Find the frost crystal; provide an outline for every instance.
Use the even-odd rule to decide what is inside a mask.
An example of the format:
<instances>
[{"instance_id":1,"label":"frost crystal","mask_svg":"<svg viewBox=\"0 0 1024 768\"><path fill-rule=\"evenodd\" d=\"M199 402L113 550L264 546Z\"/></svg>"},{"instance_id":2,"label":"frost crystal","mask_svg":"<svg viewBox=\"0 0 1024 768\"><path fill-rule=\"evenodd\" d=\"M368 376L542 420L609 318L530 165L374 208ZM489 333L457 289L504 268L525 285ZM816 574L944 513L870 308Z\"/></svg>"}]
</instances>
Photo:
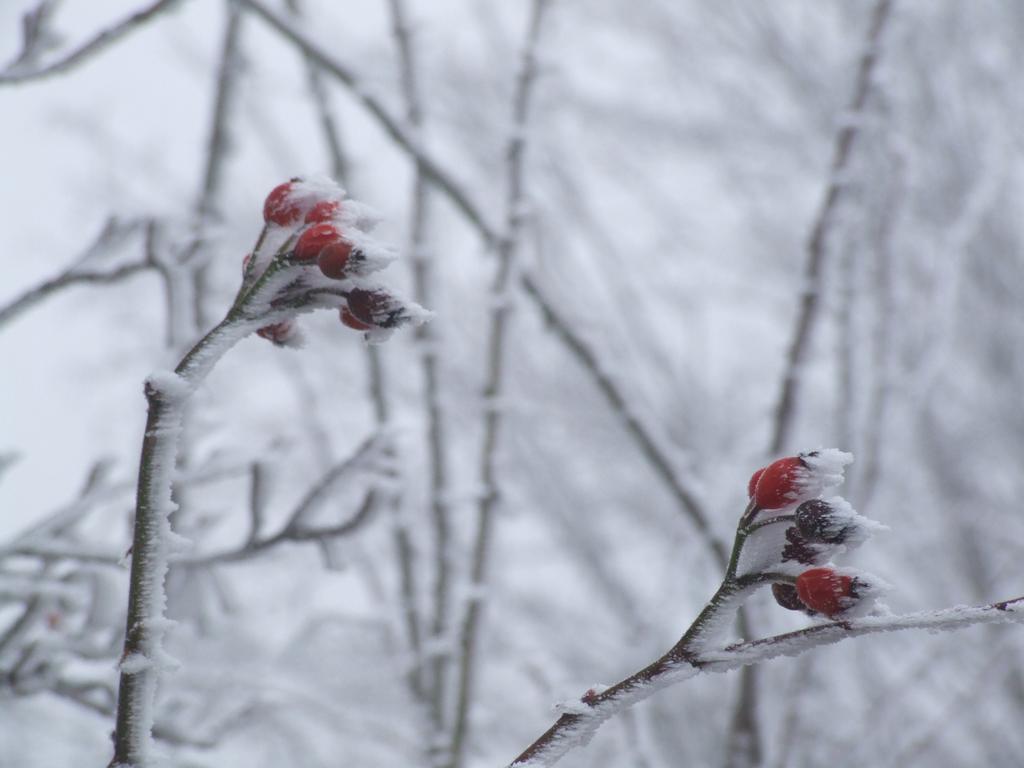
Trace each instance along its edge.
<instances>
[{"instance_id":1,"label":"frost crystal","mask_svg":"<svg viewBox=\"0 0 1024 768\"><path fill-rule=\"evenodd\" d=\"M798 481L800 487L802 499L808 499L817 497L827 491L839 486L843 483L845 467L852 463L854 459L853 455L833 448L817 450L801 454L800 458L806 469Z\"/></svg>"}]
</instances>

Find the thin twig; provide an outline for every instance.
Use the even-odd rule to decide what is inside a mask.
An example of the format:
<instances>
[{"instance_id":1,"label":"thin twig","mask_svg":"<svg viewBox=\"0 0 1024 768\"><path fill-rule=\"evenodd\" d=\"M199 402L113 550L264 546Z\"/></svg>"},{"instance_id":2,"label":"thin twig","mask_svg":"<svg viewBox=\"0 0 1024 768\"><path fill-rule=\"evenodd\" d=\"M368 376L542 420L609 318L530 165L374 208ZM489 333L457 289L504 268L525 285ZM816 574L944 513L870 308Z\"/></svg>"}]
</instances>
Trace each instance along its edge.
<instances>
[{"instance_id":1,"label":"thin twig","mask_svg":"<svg viewBox=\"0 0 1024 768\"><path fill-rule=\"evenodd\" d=\"M807 245L807 258L803 278L803 290L793 335L787 355L779 398L776 407L768 453L777 455L788 445L795 420L797 399L804 367L809 353L810 341L819 312L820 296L823 290L823 274L826 251L835 216L846 189L846 174L855 141L861 131L874 74L880 52L882 35L891 12L892 0L878 0L872 12L852 96L835 139L828 181ZM750 709L753 705L741 694L737 707ZM751 667L750 676L755 673Z\"/></svg>"},{"instance_id":2,"label":"thin twig","mask_svg":"<svg viewBox=\"0 0 1024 768\"><path fill-rule=\"evenodd\" d=\"M230 111L234 103L234 94L241 66L239 39L243 13L241 7L231 0L227 0L227 21L224 32L219 65L216 72L216 85L201 186L196 205L196 235L182 259L188 263L205 248L209 226L221 218L218 201L224 170L229 153L230 142L228 132ZM208 265L205 258L201 257L192 267L194 325L198 329L207 328L210 323L204 308L204 300L208 290Z\"/></svg>"},{"instance_id":3,"label":"thin twig","mask_svg":"<svg viewBox=\"0 0 1024 768\"><path fill-rule=\"evenodd\" d=\"M846 182L844 178L856 139L860 133L880 49L880 41L891 10L892 0L878 0L872 13L852 96L843 118L843 122L836 135L828 182L807 245L807 258L803 278L803 291L794 332L787 355L781 391L776 407L770 453L778 455L788 444L795 417L795 409L804 365L808 356L810 340L818 314L827 244L839 204L843 198Z\"/></svg>"},{"instance_id":4,"label":"thin twig","mask_svg":"<svg viewBox=\"0 0 1024 768\"><path fill-rule=\"evenodd\" d=\"M96 55L144 25L162 12L169 10L182 0L159 0L154 3L139 10L116 24L101 31L87 42L58 60L31 70L16 67L0 72L0 86L7 84L19 84L65 73Z\"/></svg>"},{"instance_id":5,"label":"thin twig","mask_svg":"<svg viewBox=\"0 0 1024 768\"><path fill-rule=\"evenodd\" d=\"M377 502L377 493L371 490L366 495L361 505L351 517L339 523L329 525L311 526L301 524L293 518L275 534L249 541L235 549L179 561L180 565L193 568L244 561L284 543L315 543L336 539L350 535L358 530L371 518Z\"/></svg>"},{"instance_id":6,"label":"thin twig","mask_svg":"<svg viewBox=\"0 0 1024 768\"><path fill-rule=\"evenodd\" d=\"M7 546L0 554L4 557L29 557L48 562L65 561L122 568L124 564L124 556L112 551L94 550L81 546L24 543Z\"/></svg>"},{"instance_id":7,"label":"thin twig","mask_svg":"<svg viewBox=\"0 0 1024 768\"><path fill-rule=\"evenodd\" d=\"M513 96L511 133L506 152L507 174L505 235L499 240L497 251L498 265L491 291L494 303L489 324L485 383L482 395L486 405L479 469L479 484L482 489L477 509L469 577L469 593L459 634L458 661L455 708L447 767L457 768L461 765L467 740L468 709L473 692L473 682L482 609L482 588L486 581L491 546L493 519L500 497L500 489L496 463L497 450L502 423L500 402L505 386L506 339L511 302L511 288L521 232L524 224L526 135L529 122L531 98L538 68L538 48L547 0L533 0Z\"/></svg>"},{"instance_id":8,"label":"thin twig","mask_svg":"<svg viewBox=\"0 0 1024 768\"><path fill-rule=\"evenodd\" d=\"M629 404L628 400L602 365L592 347L588 345L570 323L557 313L554 303L546 297L537 282L528 274L520 276L520 284L526 295L532 299L550 330L559 338L589 374L613 410L622 420L628 432L640 449L642 454L665 485L713 554L717 564L724 567L728 557L726 547L714 534L709 520L696 495L683 480L651 432Z\"/></svg>"},{"instance_id":9,"label":"thin twig","mask_svg":"<svg viewBox=\"0 0 1024 768\"><path fill-rule=\"evenodd\" d=\"M267 490L266 467L259 461L254 461L251 466L250 475L250 489L249 500L250 522L247 544L251 544L257 541L263 526L267 502Z\"/></svg>"},{"instance_id":10,"label":"thin twig","mask_svg":"<svg viewBox=\"0 0 1024 768\"><path fill-rule=\"evenodd\" d=\"M51 19L56 7L56 0L43 0L34 8L22 14L22 44L19 52L2 71L12 71L20 69L25 69L33 65L46 50L54 48L58 44L57 36L51 31Z\"/></svg>"},{"instance_id":11,"label":"thin twig","mask_svg":"<svg viewBox=\"0 0 1024 768\"><path fill-rule=\"evenodd\" d=\"M424 172L448 197L479 232L489 234L484 238L489 241L496 240L496 229L488 224L481 211L472 203L471 199L440 164L427 154L418 142L388 110L381 101L366 90L352 70L335 59L310 39L291 22L270 9L261 0L237 0L248 7L282 35L298 47L324 70L344 83L384 129L391 138L421 164Z\"/></svg>"},{"instance_id":12,"label":"thin twig","mask_svg":"<svg viewBox=\"0 0 1024 768\"><path fill-rule=\"evenodd\" d=\"M437 332L433 323L418 327L415 337L420 346L424 380L423 400L427 418L427 458L430 481L430 509L434 535L434 568L433 613L430 631L435 642L441 640L448 630L450 563L449 511L444 500L447 478L445 426L440 401L436 352ZM396 520L395 535L400 577L400 594L414 666L410 679L415 694L424 695L427 687L422 660L421 622L416 603L417 587L413 569L413 550L408 530L403 520ZM426 237L428 194L427 173L418 159L415 164L412 187L409 233L409 248L413 262L414 300L424 306L433 306L431 289L432 269L426 250ZM422 138L423 114L413 44L404 0L390 0L392 26L399 62L408 129L419 142ZM447 654L439 653L434 658L429 688L432 724L436 733L440 733L443 723Z\"/></svg>"},{"instance_id":13,"label":"thin twig","mask_svg":"<svg viewBox=\"0 0 1024 768\"><path fill-rule=\"evenodd\" d=\"M84 265L100 257L107 251L115 247L149 223L143 220L121 221L112 216L105 223L96 237L71 264L56 276L25 292L0 308L0 326L10 321L23 312L57 292L76 285L100 285L117 283L154 266L148 257L107 270L85 269Z\"/></svg>"},{"instance_id":14,"label":"thin twig","mask_svg":"<svg viewBox=\"0 0 1024 768\"><path fill-rule=\"evenodd\" d=\"M108 717L114 713L114 692L99 682L81 683L73 683L59 679L48 690L54 694L103 716ZM228 730L240 721L236 718L216 729L216 735L204 738L196 737L192 731L186 731L170 727L164 724L155 724L153 730L153 738L166 744L202 749L210 749L216 746ZM109 695L110 703L98 701L95 697L96 692Z\"/></svg>"},{"instance_id":15,"label":"thin twig","mask_svg":"<svg viewBox=\"0 0 1024 768\"><path fill-rule=\"evenodd\" d=\"M869 397L864 434L866 462L861 475L859 507L863 510L870 506L880 482L886 451L884 437L893 373L892 345L890 339L897 310L893 280L893 262L897 254L892 244L892 230L900 213L905 193L905 164L901 156L893 158L894 179L890 193L883 208L875 241L874 288L877 304L877 314L872 335L873 369L873 382Z\"/></svg>"},{"instance_id":16,"label":"thin twig","mask_svg":"<svg viewBox=\"0 0 1024 768\"><path fill-rule=\"evenodd\" d=\"M345 187L351 181L349 165L342 145L340 128L331 111L320 68L317 63L304 52L307 75L307 81L313 104L320 122L320 132L331 160L331 175ZM299 20L302 16L302 6L299 0L287 0L287 6L294 17Z\"/></svg>"}]
</instances>

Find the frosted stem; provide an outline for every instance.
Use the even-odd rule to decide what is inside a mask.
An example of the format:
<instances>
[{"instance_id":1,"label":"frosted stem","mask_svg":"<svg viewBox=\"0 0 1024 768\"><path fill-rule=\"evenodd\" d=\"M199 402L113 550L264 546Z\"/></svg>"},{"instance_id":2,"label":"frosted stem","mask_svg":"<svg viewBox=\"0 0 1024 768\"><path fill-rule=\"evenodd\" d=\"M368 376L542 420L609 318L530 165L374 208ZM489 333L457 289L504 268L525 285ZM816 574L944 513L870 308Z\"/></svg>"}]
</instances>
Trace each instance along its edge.
<instances>
[{"instance_id":1,"label":"frosted stem","mask_svg":"<svg viewBox=\"0 0 1024 768\"><path fill-rule=\"evenodd\" d=\"M802 367L807 357L810 340L818 314L820 295L823 288L823 273L828 237L832 229L836 211L844 195L843 179L859 132L880 50L880 40L891 11L892 0L878 0L873 11L863 49L853 93L846 112L854 119L846 120L836 135L828 182L807 245L807 258L804 274L805 289L802 295L793 337L790 343L780 396L777 404L770 453L778 455L787 445L794 420Z\"/></svg>"},{"instance_id":2,"label":"frosted stem","mask_svg":"<svg viewBox=\"0 0 1024 768\"><path fill-rule=\"evenodd\" d=\"M915 629L948 631L986 623L1024 622L1024 596L980 606L954 608L896 616L864 618L845 622L827 622L805 629L746 642L737 643L715 650L706 649L684 658L671 658L671 652L651 665L599 694L586 697L585 712L565 714L544 734L510 764L519 768L553 765L573 749L581 745L607 720L665 687L703 673L722 673L782 656L796 656L817 647L864 635Z\"/></svg>"},{"instance_id":3,"label":"frosted stem","mask_svg":"<svg viewBox=\"0 0 1024 768\"><path fill-rule=\"evenodd\" d=\"M501 426L501 409L489 408L485 413L479 466L481 493L476 515L476 532L473 540L470 569L470 588L474 596L468 602L460 626L455 709L447 768L460 768L467 739L469 706L471 698L483 604L479 594L486 580L492 543L493 519L500 495L496 458ZM511 135L506 148L507 185L506 192L506 232L497 244L498 267L491 290L493 298L500 299L508 294L512 281L523 221L523 205L525 197L524 168L526 138L533 86L537 72L537 51L547 0L533 0L513 98ZM510 304L504 301L495 301L490 317L483 402L491 403L501 399L505 384L506 341Z\"/></svg>"},{"instance_id":4,"label":"frosted stem","mask_svg":"<svg viewBox=\"0 0 1024 768\"><path fill-rule=\"evenodd\" d=\"M263 289L274 290L273 277L286 265L277 261L250 287L244 285L227 316L186 354L173 372L150 375L145 390L148 403L148 414L141 454L135 517L127 619L119 687L112 767L142 768L147 765L152 737L156 691L161 671L168 666L162 640L167 627L165 581L174 538L169 521L174 508L171 495L183 414L189 397L226 352L260 323L246 314L263 299Z\"/></svg>"}]
</instances>

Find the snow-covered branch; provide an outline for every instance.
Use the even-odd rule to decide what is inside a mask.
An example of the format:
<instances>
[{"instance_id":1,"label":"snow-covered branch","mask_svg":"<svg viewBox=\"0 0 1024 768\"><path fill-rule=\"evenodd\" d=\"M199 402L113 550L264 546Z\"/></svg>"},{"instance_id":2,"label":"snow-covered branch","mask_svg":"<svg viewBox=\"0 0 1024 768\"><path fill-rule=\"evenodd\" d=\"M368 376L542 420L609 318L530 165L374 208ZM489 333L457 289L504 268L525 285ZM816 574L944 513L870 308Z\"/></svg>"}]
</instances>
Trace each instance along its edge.
<instances>
[{"instance_id":1,"label":"snow-covered branch","mask_svg":"<svg viewBox=\"0 0 1024 768\"><path fill-rule=\"evenodd\" d=\"M311 515L326 502L340 481L371 462L376 454L386 453L388 449L376 436L362 443L352 455L335 464L307 491L277 533L263 534L260 530L260 510L262 506L258 491L259 481L254 479L253 508L256 512L247 540L237 548L184 559L180 562L187 567L205 566L246 560L283 543L320 542L339 538L356 532L370 519L380 494L377 490L369 491L355 513L343 521L329 524L314 524L307 521ZM258 471L253 478L260 477Z\"/></svg>"},{"instance_id":2,"label":"snow-covered branch","mask_svg":"<svg viewBox=\"0 0 1024 768\"><path fill-rule=\"evenodd\" d=\"M524 221L524 210L527 200L525 177L525 155L531 103L538 68L537 57L547 0L533 0L512 100L512 117L506 154L506 220L504 236L497 243L497 269L491 288L494 301L489 322L483 402L494 402L503 396L505 386L506 344L511 306L504 300L512 284ZM486 582L492 543L493 520L501 495L496 459L502 421L500 409L488 408L484 415L478 481L482 492L477 506L469 575L472 598L468 600L459 630L459 647L456 677L456 699L447 768L459 768L466 744L468 710L473 692L473 679L483 604L478 596Z\"/></svg>"},{"instance_id":3,"label":"snow-covered branch","mask_svg":"<svg viewBox=\"0 0 1024 768\"><path fill-rule=\"evenodd\" d=\"M106 269L97 268L91 265L132 235L149 227L151 222L140 220L121 221L112 216L105 224L94 240L73 263L59 274L26 291L0 307L0 327L12 320L23 312L52 295L65 289L78 285L105 285L121 282L140 272L158 268L148 251L141 259Z\"/></svg>"},{"instance_id":4,"label":"snow-covered branch","mask_svg":"<svg viewBox=\"0 0 1024 768\"><path fill-rule=\"evenodd\" d=\"M481 210L473 203L472 199L452 177L448 171L433 158L419 142L383 104L380 100L369 92L351 69L330 55L292 22L269 8L260 0L238 0L264 20L284 37L299 48L325 71L342 82L364 106L392 139L420 163L423 172L441 189L482 235L491 242L496 239L497 229L489 224Z\"/></svg>"},{"instance_id":5,"label":"snow-covered branch","mask_svg":"<svg viewBox=\"0 0 1024 768\"><path fill-rule=\"evenodd\" d=\"M64 73L72 69L96 55L144 25L162 12L170 10L182 0L158 0L156 2L144 7L117 23L102 30L84 44L55 61L33 68L25 66L36 57L24 55L25 49L33 47L33 40L29 36L30 29L38 40L38 31L26 25L25 29L26 37L23 43L23 52L9 68L0 73L0 85L25 83ZM48 14L45 21L49 21Z\"/></svg>"},{"instance_id":6,"label":"snow-covered branch","mask_svg":"<svg viewBox=\"0 0 1024 768\"><path fill-rule=\"evenodd\" d=\"M701 673L722 673L784 656L796 656L815 648L866 635L921 629L933 632L951 631L981 624L1024 622L1024 596L979 606L965 606L893 616L880 616L823 623L805 629L699 652L686 659L659 661L602 692L591 696L586 694L574 711L562 715L554 725L512 762L510 766L552 766L572 749L584 745L604 722L667 686L692 678Z\"/></svg>"},{"instance_id":7,"label":"snow-covered branch","mask_svg":"<svg viewBox=\"0 0 1024 768\"><path fill-rule=\"evenodd\" d=\"M780 395L775 409L775 419L769 453L779 454L787 445L795 416L795 407L803 365L807 357L810 340L818 314L828 240L838 207L844 196L844 180L855 141L861 130L881 47L881 39L890 16L892 0L878 0L872 12L852 96L847 109L848 119L843 121L836 135L827 184L807 244L807 259L804 270L804 284L793 337L789 345Z\"/></svg>"},{"instance_id":8,"label":"snow-covered branch","mask_svg":"<svg viewBox=\"0 0 1024 768\"><path fill-rule=\"evenodd\" d=\"M441 404L440 371L435 349L440 340L434 323L417 328L416 339L422 351L419 357L423 375L422 403L427 423L427 459L430 494L430 518L433 537L431 603L428 615L431 641L439 646L450 629L450 592L452 564L450 510L445 494L449 483L448 426ZM422 659L420 618L415 603L416 585L412 569L410 535L404 520L397 520L395 527L396 548L400 572L401 600L411 649L417 661L412 676L414 690L418 695L427 694L432 728L439 734L443 727L445 694L450 653L433 654L428 675ZM412 255L413 290L415 301L428 306L433 304L434 256L428 245L428 220L430 215L431 183L421 162L416 160L410 194L409 231L409 251ZM392 32L399 63L400 79L408 132L422 142L424 127L424 116L417 58L407 6L404 0L389 0Z\"/></svg>"},{"instance_id":9,"label":"snow-covered branch","mask_svg":"<svg viewBox=\"0 0 1024 768\"><path fill-rule=\"evenodd\" d=\"M603 722L660 689L703 672L722 672L750 666L783 655L796 655L822 645L861 635L917 628L945 630L987 622L1022 621L1024 597L977 607L962 607L895 617L875 607L875 598L884 587L874 576L830 566L830 558L863 543L881 526L857 514L839 497L822 498L822 494L842 483L844 467L852 461L852 455L829 448L780 459L754 473L749 484L750 501L737 526L735 541L721 585L677 643L654 662L610 687L588 690L577 702L563 708L560 719L511 763L515 766L550 766L572 749L586 743ZM721 645L733 615L756 589L771 583L774 600L784 608L827 617L832 620L805 629L750 641Z\"/></svg>"},{"instance_id":10,"label":"snow-covered branch","mask_svg":"<svg viewBox=\"0 0 1024 768\"><path fill-rule=\"evenodd\" d=\"M320 308L340 309L343 322L381 340L399 325L423 323L429 315L420 307L362 281L365 274L381 269L392 257L388 249L361 231L369 227L359 202L344 199L344 191L328 179L294 180L275 187L264 203L265 226L252 253L244 259L242 283L227 316L183 356L174 371L155 372L147 379L145 391L149 407L140 463L124 651L122 659L112 766L148 766L157 682L162 672L174 664L163 649L163 637L170 623L165 617L165 581L171 557L181 553L184 543L170 528L170 517L175 508L171 493L185 406L192 395L221 358L240 340L254 331L281 347L295 341L295 316ZM263 549L285 539L303 540L347 533L364 520L367 512L330 529L311 532L300 525L303 514L321 495L315 488L309 505L300 505L290 527L260 544Z\"/></svg>"}]
</instances>

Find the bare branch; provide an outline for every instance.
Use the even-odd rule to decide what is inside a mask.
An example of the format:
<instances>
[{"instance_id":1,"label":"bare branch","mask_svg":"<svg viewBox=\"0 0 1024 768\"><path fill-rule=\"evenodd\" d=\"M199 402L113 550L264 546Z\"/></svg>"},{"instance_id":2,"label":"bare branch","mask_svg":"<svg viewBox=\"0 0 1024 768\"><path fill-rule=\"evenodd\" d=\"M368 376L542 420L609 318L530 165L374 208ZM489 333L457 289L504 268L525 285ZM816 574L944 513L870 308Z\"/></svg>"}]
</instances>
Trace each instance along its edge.
<instances>
[{"instance_id":1,"label":"bare branch","mask_svg":"<svg viewBox=\"0 0 1024 768\"><path fill-rule=\"evenodd\" d=\"M7 544L0 548L0 559L12 556L36 557L45 560L65 560L122 567L123 555L113 552L92 549L80 543L60 537L99 504L118 498L134 489L134 482L99 484L91 482L95 475L95 466L89 473L89 479L79 498L47 515L44 519L27 528L18 534ZM246 471L244 466L225 466L208 468L181 476L177 480L177 485L200 486L238 475Z\"/></svg>"},{"instance_id":2,"label":"bare branch","mask_svg":"<svg viewBox=\"0 0 1024 768\"><path fill-rule=\"evenodd\" d=\"M35 8L24 13L22 17L22 41L21 50L3 70L8 71L27 68L33 65L46 51L54 48L58 43L57 37L51 29L51 19L57 3L53 0L43 0Z\"/></svg>"},{"instance_id":3,"label":"bare branch","mask_svg":"<svg viewBox=\"0 0 1024 768\"><path fill-rule=\"evenodd\" d=\"M361 528L370 518L377 502L376 491L371 491L366 494L363 502L355 513L348 519L336 524L319 526L286 525L274 535L249 542L237 549L180 561L180 565L187 567L199 567L243 561L281 544L289 542L295 543L318 542L340 538L352 534Z\"/></svg>"},{"instance_id":4,"label":"bare branch","mask_svg":"<svg viewBox=\"0 0 1024 768\"><path fill-rule=\"evenodd\" d=\"M473 680L482 610L480 591L486 580L491 547L493 519L500 497L496 458L502 420L500 408L494 407L503 394L505 383L506 337L511 306L510 291L524 220L526 139L533 88L537 73L537 53L547 0L533 0L513 96L511 133L506 150L507 175L505 232L497 247L498 266L491 290L494 303L490 318L483 400L489 406L485 411L479 471L479 483L482 490L477 510L469 576L471 592L460 629L455 711L447 767L456 768L461 765L467 740L467 717L473 690Z\"/></svg>"},{"instance_id":5,"label":"bare branch","mask_svg":"<svg viewBox=\"0 0 1024 768\"><path fill-rule=\"evenodd\" d=\"M902 207L906 188L904 160L898 156L894 158L895 178L874 240L875 262L873 266L874 291L878 305L872 336L873 370L873 382L869 393L864 437L866 462L861 476L859 508L866 509L870 504L880 483L886 448L884 435L893 375L893 356L890 335L893 321L897 314L895 291L893 284L893 262L897 254L892 245L892 229Z\"/></svg>"},{"instance_id":6,"label":"bare branch","mask_svg":"<svg viewBox=\"0 0 1024 768\"><path fill-rule=\"evenodd\" d=\"M219 66L216 73L216 87L210 123L201 189L196 205L196 238L185 253L183 260L188 261L205 249L208 225L220 218L218 202L223 174L229 152L228 122L241 63L239 45L242 10L237 4L228 0L227 5L228 16L223 39ZM203 306L204 299L208 291L208 267L205 258L200 257L200 262L194 265L193 280L193 311L195 327L199 329L207 327L210 323Z\"/></svg>"},{"instance_id":7,"label":"bare branch","mask_svg":"<svg viewBox=\"0 0 1024 768\"><path fill-rule=\"evenodd\" d=\"M16 66L10 68L0 73L0 85L25 83L65 73L114 44L152 19L162 12L169 10L182 0L159 0L154 3L141 9L118 23L101 31L87 42L58 60L31 70Z\"/></svg>"},{"instance_id":8,"label":"bare branch","mask_svg":"<svg viewBox=\"0 0 1024 768\"><path fill-rule=\"evenodd\" d=\"M788 443L795 416L795 407L803 366L808 355L810 338L817 318L827 242L838 206L844 195L844 175L848 165L854 143L861 130L861 124L879 55L881 38L891 10L892 0L878 0L873 10L852 96L841 126L836 136L828 182L807 245L807 258L804 274L804 284L797 320L787 356L781 392L776 408L773 432L769 450L773 455L781 452Z\"/></svg>"},{"instance_id":9,"label":"bare branch","mask_svg":"<svg viewBox=\"0 0 1024 768\"><path fill-rule=\"evenodd\" d=\"M30 557L49 562L63 560L87 564L103 565L121 568L124 564L124 555L107 550L93 549L84 545L41 544L23 543L9 546L0 552L0 556L7 557L13 556Z\"/></svg>"},{"instance_id":10,"label":"bare branch","mask_svg":"<svg viewBox=\"0 0 1024 768\"><path fill-rule=\"evenodd\" d=\"M9 452L0 454L0 478L1 480L6 472L17 463L20 457L19 454L12 452Z\"/></svg>"},{"instance_id":11,"label":"bare branch","mask_svg":"<svg viewBox=\"0 0 1024 768\"><path fill-rule=\"evenodd\" d=\"M447 424L441 402L439 367L436 354L439 337L434 323L418 327L416 334L424 380L423 405L427 421L427 458L430 483L430 514L433 532L433 604L429 632L436 643L448 635L450 620L451 552L450 511L445 496L448 483ZM434 255L429 251L427 230L430 187L427 171L417 158L412 185L409 228L409 251L412 257L414 299L423 306L433 306ZM421 91L409 17L405 0L390 0L392 30L399 61L400 85L404 100L408 132L418 140L422 140L424 121ZM443 726L450 654L438 653L433 656L430 681L430 716L435 733L440 733ZM411 606L406 608L408 628L413 631ZM404 584L407 565L401 564ZM408 542L399 544L400 551L408 547ZM411 599L410 593L402 598L406 601Z\"/></svg>"},{"instance_id":12,"label":"bare branch","mask_svg":"<svg viewBox=\"0 0 1024 768\"><path fill-rule=\"evenodd\" d=\"M719 565L724 567L727 561L727 548L714 534L707 516L695 494L682 479L666 454L647 427L633 409L608 372L602 365L592 347L588 345L570 323L558 314L535 280L528 273L520 277L520 286L534 302L551 331L556 334L591 377L615 414L621 418L628 432L640 449L642 454L668 489L707 545Z\"/></svg>"},{"instance_id":13,"label":"bare branch","mask_svg":"<svg viewBox=\"0 0 1024 768\"><path fill-rule=\"evenodd\" d=\"M265 516L266 502L266 469L258 460L251 464L250 475L250 491L249 498L250 524L247 542L250 544L258 540Z\"/></svg>"},{"instance_id":14,"label":"bare branch","mask_svg":"<svg viewBox=\"0 0 1024 768\"><path fill-rule=\"evenodd\" d=\"M331 467L306 494L298 504L287 521L275 534L261 537L255 524L251 528L246 542L236 549L181 560L180 564L187 567L197 567L245 560L285 542L305 542L338 538L355 532L370 518L379 494L372 490L368 492L361 506L351 518L336 524L315 526L303 522L328 499L338 481L363 465L376 449L379 436L373 436L362 443L352 455Z\"/></svg>"},{"instance_id":15,"label":"bare branch","mask_svg":"<svg viewBox=\"0 0 1024 768\"><path fill-rule=\"evenodd\" d=\"M345 84L394 141L418 161L422 165L423 171L448 197L481 234L486 233L485 240L492 241L496 239L496 229L489 225L482 213L473 203L470 197L438 162L428 155L419 143L376 97L365 90L353 71L332 57L310 39L292 23L268 8L259 0L238 0L262 18L283 36L298 47L324 70Z\"/></svg>"},{"instance_id":16,"label":"bare branch","mask_svg":"<svg viewBox=\"0 0 1024 768\"><path fill-rule=\"evenodd\" d=\"M434 571L433 614L429 631L436 642L448 632L450 561L449 511L444 499L448 474L444 418L440 402L437 361L433 353L437 339L436 327L432 323L418 327L415 338L421 349L421 360L424 377L423 402L427 420L427 459L430 482L430 512L434 536ZM403 518L396 513L394 532L400 587L400 601L405 619L406 633L414 662L408 678L415 696L425 699L429 688L431 721L436 733L440 733L443 722L443 698L447 687L446 666L447 657L443 654L434 655L431 680L426 680L422 649L423 622L417 603L418 586L414 566L414 551L408 526ZM433 306L431 287L432 265L427 252L428 172L417 158L414 169L409 219L409 251L412 257L414 300L424 306ZM399 61L401 90L404 98L408 131L418 142L422 141L423 115L416 60L405 0L392 0L389 4L393 36Z\"/></svg>"},{"instance_id":17,"label":"bare branch","mask_svg":"<svg viewBox=\"0 0 1024 768\"><path fill-rule=\"evenodd\" d=\"M146 226L148 222L141 220L121 221L112 216L104 223L103 227L91 244L61 273L22 294L0 308L0 327L20 314L53 294L76 285L100 285L117 283L154 266L147 258L106 270L84 269L84 265L97 259L111 249L122 243L130 236Z\"/></svg>"},{"instance_id":18,"label":"bare branch","mask_svg":"<svg viewBox=\"0 0 1024 768\"><path fill-rule=\"evenodd\" d=\"M321 133L331 159L331 172L333 177L347 187L350 181L349 165L342 146L340 128L331 111L320 67L309 55L303 53L306 62L307 80L312 101L320 121ZM299 20L303 14L300 0L287 0L287 5L293 16Z\"/></svg>"}]
</instances>

